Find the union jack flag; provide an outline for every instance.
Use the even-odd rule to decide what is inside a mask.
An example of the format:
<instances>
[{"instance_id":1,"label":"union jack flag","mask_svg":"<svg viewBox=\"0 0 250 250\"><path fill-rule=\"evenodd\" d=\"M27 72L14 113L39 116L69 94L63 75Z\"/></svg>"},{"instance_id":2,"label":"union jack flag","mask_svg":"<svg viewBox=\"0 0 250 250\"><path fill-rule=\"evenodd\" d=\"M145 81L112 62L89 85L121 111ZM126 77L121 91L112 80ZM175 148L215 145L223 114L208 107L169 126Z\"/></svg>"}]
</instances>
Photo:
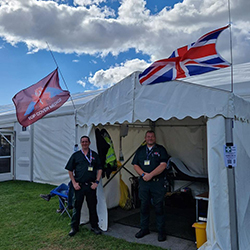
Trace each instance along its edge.
<instances>
[{"instance_id":1,"label":"union jack flag","mask_svg":"<svg viewBox=\"0 0 250 250\"><path fill-rule=\"evenodd\" d=\"M195 42L189 45L179 48L173 52L169 58L156 61L146 69L139 75L139 82L143 85L153 84L163 82L169 81L190 76L197 75L223 68L230 66L230 63L226 61L217 53L216 46L216 42L218 37L223 30L229 27L229 25L210 32L206 34L201 37Z\"/></svg>"}]
</instances>

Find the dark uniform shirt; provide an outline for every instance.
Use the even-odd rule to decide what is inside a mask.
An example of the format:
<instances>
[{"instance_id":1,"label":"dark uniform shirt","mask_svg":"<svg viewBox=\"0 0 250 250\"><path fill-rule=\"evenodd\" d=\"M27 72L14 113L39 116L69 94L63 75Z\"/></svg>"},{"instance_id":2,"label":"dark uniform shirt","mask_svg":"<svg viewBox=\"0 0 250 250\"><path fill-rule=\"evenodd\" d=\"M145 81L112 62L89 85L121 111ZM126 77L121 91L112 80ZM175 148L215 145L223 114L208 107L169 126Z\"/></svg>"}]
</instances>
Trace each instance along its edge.
<instances>
[{"instance_id":1,"label":"dark uniform shirt","mask_svg":"<svg viewBox=\"0 0 250 250\"><path fill-rule=\"evenodd\" d=\"M102 169L101 162L99 157L97 153L91 150L92 154L91 165L89 162L86 158L83 152L81 150L72 154L65 168L66 169L72 172L74 172L74 177L76 181L80 183L93 182L96 180L97 173L97 169L98 170ZM90 149L87 155L87 158L90 159Z\"/></svg>"},{"instance_id":2,"label":"dark uniform shirt","mask_svg":"<svg viewBox=\"0 0 250 250\"><path fill-rule=\"evenodd\" d=\"M163 146L156 144L155 144L153 148L150 151L147 147L147 145L142 146L137 149L136 153L132 162L133 165L137 165L144 171L148 173L152 172L153 170L159 166L161 162L163 162L167 163L168 160L170 156L168 154L166 150ZM164 173L162 173L159 175L154 177L160 177L158 178L164 177Z\"/></svg>"}]
</instances>

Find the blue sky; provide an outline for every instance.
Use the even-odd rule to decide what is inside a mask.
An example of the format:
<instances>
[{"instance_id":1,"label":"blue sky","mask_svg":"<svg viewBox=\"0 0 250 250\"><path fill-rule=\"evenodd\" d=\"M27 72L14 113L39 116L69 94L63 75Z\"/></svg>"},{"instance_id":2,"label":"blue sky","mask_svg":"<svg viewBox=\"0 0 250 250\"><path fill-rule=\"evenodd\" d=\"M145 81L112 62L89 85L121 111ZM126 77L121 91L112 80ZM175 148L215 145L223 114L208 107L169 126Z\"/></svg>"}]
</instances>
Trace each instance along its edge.
<instances>
[{"instance_id":1,"label":"blue sky","mask_svg":"<svg viewBox=\"0 0 250 250\"><path fill-rule=\"evenodd\" d=\"M159 59L168 57L174 49L195 41L202 35L212 30L228 24L228 0L185 0L181 1L175 0L74 0L49 1L41 0L0 0L0 82L1 86L0 97L0 105L10 104L14 95L21 90L37 82L55 69L56 65L48 49L48 43L57 62L60 70L71 93L110 87L134 71L144 69L152 62ZM250 54L250 0L231 1L232 29L234 63L249 62ZM218 51L226 60L230 61L229 38L229 30L225 30L220 36L217 45ZM66 88L60 75L61 88Z\"/></svg>"}]
</instances>

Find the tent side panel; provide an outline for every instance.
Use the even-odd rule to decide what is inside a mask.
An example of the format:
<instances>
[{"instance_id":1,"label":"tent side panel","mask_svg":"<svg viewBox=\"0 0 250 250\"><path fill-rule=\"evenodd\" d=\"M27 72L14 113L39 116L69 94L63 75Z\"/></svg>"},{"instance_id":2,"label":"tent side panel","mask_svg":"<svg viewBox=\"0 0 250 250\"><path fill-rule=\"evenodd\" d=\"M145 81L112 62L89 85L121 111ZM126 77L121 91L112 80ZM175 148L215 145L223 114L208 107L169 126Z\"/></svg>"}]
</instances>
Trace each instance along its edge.
<instances>
[{"instance_id":1,"label":"tent side panel","mask_svg":"<svg viewBox=\"0 0 250 250\"><path fill-rule=\"evenodd\" d=\"M250 190L250 144L249 146L250 138L250 124L246 122L239 121L235 121L234 124L233 134L234 138L234 143L237 147L237 165L235 169L236 187L236 194L238 225L239 249L248 249L250 245L250 234L249 236L250 228L250 196L248 191Z\"/></svg>"},{"instance_id":2,"label":"tent side panel","mask_svg":"<svg viewBox=\"0 0 250 250\"><path fill-rule=\"evenodd\" d=\"M65 166L69 158L74 151L75 137L75 126L74 115L69 115L67 116L51 117L39 120L34 125L34 182L39 182L53 184L58 185L62 183L68 183L69 179L68 173L65 169Z\"/></svg>"},{"instance_id":3,"label":"tent side panel","mask_svg":"<svg viewBox=\"0 0 250 250\"><path fill-rule=\"evenodd\" d=\"M213 249L218 249L222 250L227 249L231 249L230 236L229 213L228 181L227 180L227 170L224 164L223 145L225 145L225 120L223 116L218 116L212 119L208 119L207 126L208 160L209 188L209 203L208 207L207 236L208 241L200 249L204 250Z\"/></svg>"},{"instance_id":4,"label":"tent side panel","mask_svg":"<svg viewBox=\"0 0 250 250\"><path fill-rule=\"evenodd\" d=\"M15 178L18 180L32 181L33 177L32 176L32 165L33 167L32 160L33 160L32 155L32 126L27 127L25 131L22 131L22 127L19 123L15 123L16 138L16 142L15 149L16 150L15 155Z\"/></svg>"},{"instance_id":5,"label":"tent side panel","mask_svg":"<svg viewBox=\"0 0 250 250\"><path fill-rule=\"evenodd\" d=\"M183 120L179 122L179 126L168 126L166 121L164 126L162 121L162 126L156 126L157 143L161 144L165 146L170 156L179 158L181 160L186 164L192 173L196 174L205 175L207 174L207 163L206 148L204 142L206 142L206 125L186 125L181 126L184 122ZM158 124L156 121L156 125Z\"/></svg>"}]
</instances>

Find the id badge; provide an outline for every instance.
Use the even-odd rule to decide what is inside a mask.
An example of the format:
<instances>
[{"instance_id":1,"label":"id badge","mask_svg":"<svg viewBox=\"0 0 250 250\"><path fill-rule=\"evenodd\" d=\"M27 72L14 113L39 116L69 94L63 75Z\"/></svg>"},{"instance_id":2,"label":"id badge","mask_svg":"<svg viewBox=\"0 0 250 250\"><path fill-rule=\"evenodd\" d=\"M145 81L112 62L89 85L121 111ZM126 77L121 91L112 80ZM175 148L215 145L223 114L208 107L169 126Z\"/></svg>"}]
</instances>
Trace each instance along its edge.
<instances>
[{"instance_id":1,"label":"id badge","mask_svg":"<svg viewBox=\"0 0 250 250\"><path fill-rule=\"evenodd\" d=\"M146 166L150 165L150 160L144 160L144 165Z\"/></svg>"},{"instance_id":2,"label":"id badge","mask_svg":"<svg viewBox=\"0 0 250 250\"><path fill-rule=\"evenodd\" d=\"M93 171L93 167L91 165L88 167L88 171Z\"/></svg>"}]
</instances>

